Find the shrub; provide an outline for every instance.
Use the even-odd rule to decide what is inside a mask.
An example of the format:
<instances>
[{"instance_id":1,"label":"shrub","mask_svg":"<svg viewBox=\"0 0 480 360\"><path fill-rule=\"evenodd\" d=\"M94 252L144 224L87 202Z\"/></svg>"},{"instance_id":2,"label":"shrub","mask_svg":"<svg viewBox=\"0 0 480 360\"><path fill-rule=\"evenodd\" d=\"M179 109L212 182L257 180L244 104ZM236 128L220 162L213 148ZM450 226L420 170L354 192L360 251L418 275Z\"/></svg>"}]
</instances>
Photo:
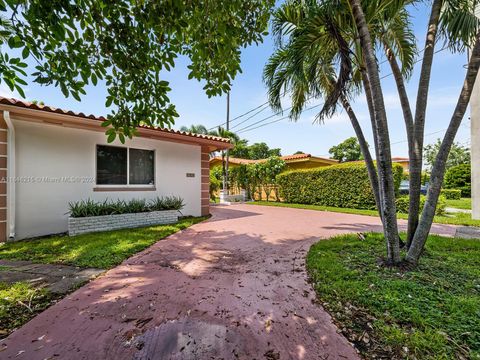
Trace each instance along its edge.
<instances>
[{"instance_id":1,"label":"shrub","mask_svg":"<svg viewBox=\"0 0 480 360\"><path fill-rule=\"evenodd\" d=\"M151 200L148 204L149 211L175 210L180 210L184 208L185 204L182 198L177 196L167 196L165 197L157 197Z\"/></svg>"},{"instance_id":2,"label":"shrub","mask_svg":"<svg viewBox=\"0 0 480 360\"><path fill-rule=\"evenodd\" d=\"M462 191L459 189L442 189L441 191L441 195L443 195L446 199L453 200L457 200L461 199Z\"/></svg>"},{"instance_id":3,"label":"shrub","mask_svg":"<svg viewBox=\"0 0 480 360\"><path fill-rule=\"evenodd\" d=\"M348 208L369 209L375 209L375 202L366 167L364 163L346 163L315 169L290 171L278 175L277 180L280 187L280 194L286 203L310 204ZM395 180L395 188L397 193L402 179L403 169L399 164L393 164L393 168Z\"/></svg>"},{"instance_id":4,"label":"shrub","mask_svg":"<svg viewBox=\"0 0 480 360\"><path fill-rule=\"evenodd\" d=\"M396 199L396 202L397 212L402 213L408 213L409 209L409 196L401 196ZM443 195L441 196L440 196L438 201L436 211L436 215L442 215L445 213L446 205L446 199ZM420 197L420 209L423 209L426 200L426 196L422 195Z\"/></svg>"},{"instance_id":5,"label":"shrub","mask_svg":"<svg viewBox=\"0 0 480 360\"><path fill-rule=\"evenodd\" d=\"M460 195L463 197L471 197L471 169L470 164L459 164L461 165L454 166L447 170L444 181L444 189L460 189L462 194Z\"/></svg>"},{"instance_id":6,"label":"shrub","mask_svg":"<svg viewBox=\"0 0 480 360\"><path fill-rule=\"evenodd\" d=\"M128 201L122 200L112 201L106 200L102 202L97 202L90 199L69 203L69 212L71 217L84 217L133 213L167 210L181 210L185 205L182 198L175 196L168 196L164 197L157 197L149 201L142 199L133 199Z\"/></svg>"},{"instance_id":7,"label":"shrub","mask_svg":"<svg viewBox=\"0 0 480 360\"><path fill-rule=\"evenodd\" d=\"M210 173L210 180L209 189L210 199L214 201L217 193L220 190L221 186L221 182L211 171Z\"/></svg>"}]
</instances>

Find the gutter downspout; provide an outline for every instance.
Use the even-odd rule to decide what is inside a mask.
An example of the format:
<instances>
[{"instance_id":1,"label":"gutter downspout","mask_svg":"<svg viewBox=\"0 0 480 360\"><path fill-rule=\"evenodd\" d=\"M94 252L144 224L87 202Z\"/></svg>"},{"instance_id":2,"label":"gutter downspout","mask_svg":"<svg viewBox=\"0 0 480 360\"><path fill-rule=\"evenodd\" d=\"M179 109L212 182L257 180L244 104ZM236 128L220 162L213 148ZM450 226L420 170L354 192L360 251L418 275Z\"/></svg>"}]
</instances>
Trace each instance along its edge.
<instances>
[{"instance_id":1,"label":"gutter downspout","mask_svg":"<svg viewBox=\"0 0 480 360\"><path fill-rule=\"evenodd\" d=\"M5 110L3 113L4 120L8 128L7 141L7 228L8 240L15 240L15 208L16 201L15 193L16 195L15 172L15 129L13 125L12 121L10 117L10 112Z\"/></svg>"}]
</instances>

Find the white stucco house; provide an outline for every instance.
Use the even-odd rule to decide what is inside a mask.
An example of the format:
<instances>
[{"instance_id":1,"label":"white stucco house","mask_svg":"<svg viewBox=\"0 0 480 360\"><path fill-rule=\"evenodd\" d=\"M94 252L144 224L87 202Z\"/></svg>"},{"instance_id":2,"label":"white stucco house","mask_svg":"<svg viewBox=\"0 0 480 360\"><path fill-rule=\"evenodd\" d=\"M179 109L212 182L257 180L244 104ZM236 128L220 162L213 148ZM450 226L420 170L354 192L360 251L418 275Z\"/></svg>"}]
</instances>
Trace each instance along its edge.
<instances>
[{"instance_id":1,"label":"white stucco house","mask_svg":"<svg viewBox=\"0 0 480 360\"><path fill-rule=\"evenodd\" d=\"M182 211L184 215L201 216L209 213L209 153L216 150L231 148L229 140L211 136L193 134L167 129L140 127L138 136L123 144L118 141L108 144L101 124L104 118L68 111L7 98L0 98L0 241L14 240L65 232L67 228L69 202L90 199L94 200L144 198L173 195L182 197L186 205Z\"/></svg>"}]
</instances>

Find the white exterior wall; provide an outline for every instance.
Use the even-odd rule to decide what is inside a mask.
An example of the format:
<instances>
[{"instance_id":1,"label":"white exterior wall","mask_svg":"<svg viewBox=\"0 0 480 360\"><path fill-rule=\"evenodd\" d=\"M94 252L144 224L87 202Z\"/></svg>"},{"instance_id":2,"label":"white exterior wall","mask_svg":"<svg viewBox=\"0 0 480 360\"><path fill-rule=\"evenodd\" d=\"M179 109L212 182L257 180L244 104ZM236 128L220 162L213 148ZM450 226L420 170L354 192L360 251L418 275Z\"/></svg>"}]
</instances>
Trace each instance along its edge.
<instances>
[{"instance_id":1,"label":"white exterior wall","mask_svg":"<svg viewBox=\"0 0 480 360\"><path fill-rule=\"evenodd\" d=\"M13 119L16 133L16 185L15 234L17 239L67 232L68 202L89 199L95 200L144 198L149 199L159 196L173 195L182 197L186 205L182 211L183 215L201 216L201 150L199 146L142 138L135 138L123 144L117 141L113 145L155 150L155 181L156 191L116 191L104 192L94 191L96 171L96 145L108 145L105 134L100 132L69 128L53 125L32 123ZM92 182L79 181L73 182L24 181L29 178L60 178L63 177L77 177L94 179ZM187 177L185 173L194 173L196 177Z\"/></svg>"}]
</instances>

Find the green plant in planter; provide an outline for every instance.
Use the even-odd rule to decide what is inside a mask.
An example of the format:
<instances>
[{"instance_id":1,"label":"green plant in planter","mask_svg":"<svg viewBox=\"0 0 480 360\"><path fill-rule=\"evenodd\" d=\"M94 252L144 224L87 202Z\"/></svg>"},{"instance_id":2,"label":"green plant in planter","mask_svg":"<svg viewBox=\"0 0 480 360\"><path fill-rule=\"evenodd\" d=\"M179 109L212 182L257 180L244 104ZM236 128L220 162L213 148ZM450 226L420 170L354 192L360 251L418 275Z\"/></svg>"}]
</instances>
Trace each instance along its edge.
<instances>
[{"instance_id":1,"label":"green plant in planter","mask_svg":"<svg viewBox=\"0 0 480 360\"><path fill-rule=\"evenodd\" d=\"M86 217L108 215L114 215L130 213L137 213L167 210L181 210L185 205L183 199L177 196L167 196L165 197L157 197L149 201L142 199L134 199L127 201L123 200L111 201L107 199L102 202L97 202L90 199L69 203L69 213L71 217Z\"/></svg>"}]
</instances>

